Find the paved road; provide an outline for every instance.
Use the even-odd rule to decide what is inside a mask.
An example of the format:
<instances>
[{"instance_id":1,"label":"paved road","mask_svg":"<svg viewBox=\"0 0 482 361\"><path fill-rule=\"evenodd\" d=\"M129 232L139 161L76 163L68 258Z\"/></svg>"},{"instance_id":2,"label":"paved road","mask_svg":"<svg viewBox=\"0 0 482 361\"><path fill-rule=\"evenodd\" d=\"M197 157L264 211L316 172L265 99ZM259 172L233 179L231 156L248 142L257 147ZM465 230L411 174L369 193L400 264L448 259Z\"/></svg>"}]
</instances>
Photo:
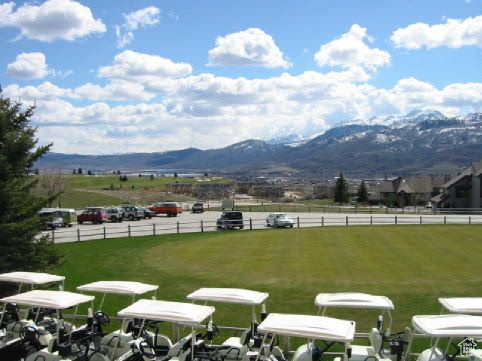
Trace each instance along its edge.
<instances>
[{"instance_id":1,"label":"paved road","mask_svg":"<svg viewBox=\"0 0 482 361\"><path fill-rule=\"evenodd\" d=\"M58 243L78 241L80 236L80 241L104 238L112 238L130 236L151 235L208 231L216 230L215 223L221 212L215 211L210 211L200 214L184 213L175 218L171 218L164 216L158 216L151 219L136 221L125 221L121 223L105 223L101 225L84 224L80 225L75 225L70 228L56 230L53 235L54 241ZM298 216L299 218L299 227L313 227L341 225L346 226L348 220L348 225L378 225L389 224L393 225L416 224L482 224L482 215L421 215L398 214L400 215L337 213L300 213L290 214L295 222L295 227L298 227ZM269 212L243 212L245 229L259 229L266 228L265 219ZM43 232L51 234L53 232Z\"/></svg>"}]
</instances>

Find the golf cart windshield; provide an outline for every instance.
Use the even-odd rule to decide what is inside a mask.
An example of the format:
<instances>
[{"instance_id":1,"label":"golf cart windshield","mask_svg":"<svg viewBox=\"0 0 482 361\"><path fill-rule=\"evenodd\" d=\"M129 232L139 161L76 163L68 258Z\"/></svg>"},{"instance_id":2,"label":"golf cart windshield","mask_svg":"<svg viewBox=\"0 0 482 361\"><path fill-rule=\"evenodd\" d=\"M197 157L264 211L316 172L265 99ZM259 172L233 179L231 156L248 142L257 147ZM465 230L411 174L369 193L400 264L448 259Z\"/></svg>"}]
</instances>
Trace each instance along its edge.
<instances>
[{"instance_id":1,"label":"golf cart windshield","mask_svg":"<svg viewBox=\"0 0 482 361\"><path fill-rule=\"evenodd\" d=\"M454 313L469 314L482 314L482 297L462 297L460 298L439 298L439 302L444 308L450 312Z\"/></svg>"}]
</instances>

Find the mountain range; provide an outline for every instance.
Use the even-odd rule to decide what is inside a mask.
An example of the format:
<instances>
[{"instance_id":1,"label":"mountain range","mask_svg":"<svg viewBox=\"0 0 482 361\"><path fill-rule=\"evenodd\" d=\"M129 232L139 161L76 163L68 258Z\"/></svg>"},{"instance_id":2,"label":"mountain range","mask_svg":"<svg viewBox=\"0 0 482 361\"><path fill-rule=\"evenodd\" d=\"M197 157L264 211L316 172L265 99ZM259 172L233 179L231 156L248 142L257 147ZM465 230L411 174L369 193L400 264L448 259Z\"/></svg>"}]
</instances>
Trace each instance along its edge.
<instances>
[{"instance_id":1,"label":"mountain range","mask_svg":"<svg viewBox=\"0 0 482 361\"><path fill-rule=\"evenodd\" d=\"M282 135L270 140L248 140L218 149L202 150L193 148L157 153L140 153L96 156L71 154L49 153L37 163L38 168L63 169L72 169L78 167L94 170L137 170L156 169L189 170L208 172L274 172L307 173L315 175L331 176L340 172L353 176L400 175L456 172L473 161L482 159L482 113L472 113L456 117L448 117L437 111L423 111L415 110L406 115L344 122L319 135L305 137L295 134Z\"/></svg>"}]
</instances>

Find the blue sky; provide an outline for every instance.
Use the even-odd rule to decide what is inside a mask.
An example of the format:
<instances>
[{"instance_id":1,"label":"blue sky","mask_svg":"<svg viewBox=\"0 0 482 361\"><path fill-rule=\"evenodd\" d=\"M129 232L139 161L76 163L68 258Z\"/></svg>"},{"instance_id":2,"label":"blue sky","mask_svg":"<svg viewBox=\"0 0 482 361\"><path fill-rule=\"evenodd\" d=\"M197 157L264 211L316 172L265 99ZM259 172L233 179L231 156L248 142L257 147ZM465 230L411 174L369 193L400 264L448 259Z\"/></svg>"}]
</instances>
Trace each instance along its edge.
<instances>
[{"instance_id":1,"label":"blue sky","mask_svg":"<svg viewBox=\"0 0 482 361\"><path fill-rule=\"evenodd\" d=\"M482 110L482 0L418 1L94 1L49 0L33 2L0 2L0 80L5 96L38 106L35 120L42 143L54 142L54 151L97 154L178 149L192 146L204 149L223 146L250 138L267 139L284 134L306 136L324 131L341 121L404 114L415 108L439 110L450 116Z\"/></svg>"}]
</instances>

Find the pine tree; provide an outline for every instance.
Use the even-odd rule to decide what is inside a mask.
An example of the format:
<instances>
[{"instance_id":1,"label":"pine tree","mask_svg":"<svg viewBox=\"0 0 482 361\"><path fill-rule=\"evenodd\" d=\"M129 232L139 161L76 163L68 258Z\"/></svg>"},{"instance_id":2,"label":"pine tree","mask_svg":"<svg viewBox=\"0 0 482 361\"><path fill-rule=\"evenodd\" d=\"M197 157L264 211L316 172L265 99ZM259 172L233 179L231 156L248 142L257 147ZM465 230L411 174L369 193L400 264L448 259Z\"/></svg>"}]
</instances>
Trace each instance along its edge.
<instances>
[{"instance_id":1,"label":"pine tree","mask_svg":"<svg viewBox=\"0 0 482 361\"><path fill-rule=\"evenodd\" d=\"M34 111L34 107L23 108L21 103L11 103L10 99L4 98L0 95L0 241L0 273L12 271L44 271L59 261L59 256L48 236L35 240L42 228L42 222L39 216L38 211L47 204L46 200L34 195L33 189L38 181L38 177L29 176L29 172L37 160L49 150L51 145L37 147L38 140L35 138L36 128L31 127L29 123ZM0 290L0 294L5 293L5 286Z\"/></svg>"},{"instance_id":2,"label":"pine tree","mask_svg":"<svg viewBox=\"0 0 482 361\"><path fill-rule=\"evenodd\" d=\"M357 196L357 201L360 203L366 203L368 200L368 193L367 188L365 184L364 180L362 180L358 189Z\"/></svg>"},{"instance_id":3,"label":"pine tree","mask_svg":"<svg viewBox=\"0 0 482 361\"><path fill-rule=\"evenodd\" d=\"M345 179L342 174L341 172L340 175L335 184L335 189L334 200L341 205L349 200L348 185Z\"/></svg>"}]
</instances>

